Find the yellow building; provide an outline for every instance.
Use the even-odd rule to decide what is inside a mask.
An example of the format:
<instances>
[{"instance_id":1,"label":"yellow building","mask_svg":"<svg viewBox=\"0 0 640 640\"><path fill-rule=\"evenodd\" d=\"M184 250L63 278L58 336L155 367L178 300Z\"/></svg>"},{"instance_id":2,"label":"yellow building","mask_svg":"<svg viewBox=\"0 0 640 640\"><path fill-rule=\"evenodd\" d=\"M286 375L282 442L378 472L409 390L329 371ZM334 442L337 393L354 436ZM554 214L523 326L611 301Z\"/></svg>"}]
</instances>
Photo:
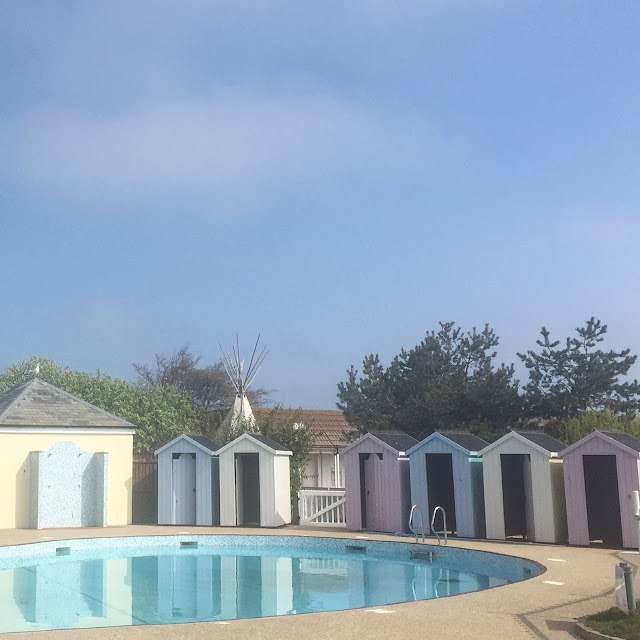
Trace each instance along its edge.
<instances>
[{"instance_id":1,"label":"yellow building","mask_svg":"<svg viewBox=\"0 0 640 640\"><path fill-rule=\"evenodd\" d=\"M0 528L42 528L46 527L123 525L131 523L132 507L132 466L134 425L67 393L43 380L34 377L0 395Z\"/></svg>"}]
</instances>

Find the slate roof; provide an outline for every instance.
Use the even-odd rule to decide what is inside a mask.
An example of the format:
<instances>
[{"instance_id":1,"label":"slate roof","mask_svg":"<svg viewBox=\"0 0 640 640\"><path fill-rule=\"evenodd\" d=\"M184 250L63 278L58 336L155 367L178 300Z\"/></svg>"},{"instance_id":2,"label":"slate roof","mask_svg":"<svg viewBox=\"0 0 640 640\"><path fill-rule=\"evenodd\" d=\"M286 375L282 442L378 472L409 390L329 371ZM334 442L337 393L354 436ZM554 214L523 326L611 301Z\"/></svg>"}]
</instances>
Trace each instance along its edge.
<instances>
[{"instance_id":1,"label":"slate roof","mask_svg":"<svg viewBox=\"0 0 640 640\"><path fill-rule=\"evenodd\" d=\"M310 427L312 438L312 448L341 448L349 444L351 440L348 436L353 430L344 417L343 412L336 410L282 409L285 415L289 412L298 416L301 422ZM272 409L266 408L257 408L252 410L258 423L261 416L267 415Z\"/></svg>"},{"instance_id":2,"label":"slate roof","mask_svg":"<svg viewBox=\"0 0 640 640\"><path fill-rule=\"evenodd\" d=\"M629 434L617 432L608 432L602 431L601 433L634 450L640 452L640 441Z\"/></svg>"},{"instance_id":3,"label":"slate roof","mask_svg":"<svg viewBox=\"0 0 640 640\"><path fill-rule=\"evenodd\" d=\"M556 453L561 451L566 448L567 445L549 435L542 432L529 432L515 431L515 432L549 452Z\"/></svg>"},{"instance_id":4,"label":"slate roof","mask_svg":"<svg viewBox=\"0 0 640 640\"><path fill-rule=\"evenodd\" d=\"M372 436L374 436L383 442L387 444L399 452L405 452L417 443L418 441L410 435L399 432L383 433L378 433L370 432Z\"/></svg>"},{"instance_id":5,"label":"slate roof","mask_svg":"<svg viewBox=\"0 0 640 640\"><path fill-rule=\"evenodd\" d=\"M190 439L196 442L209 450L209 451L214 452L218 450L222 446L205 436L193 434L186 434Z\"/></svg>"},{"instance_id":6,"label":"slate roof","mask_svg":"<svg viewBox=\"0 0 640 640\"><path fill-rule=\"evenodd\" d=\"M470 452L478 452L490 444L478 436L469 433L459 432L437 432L441 435L461 446Z\"/></svg>"},{"instance_id":7,"label":"slate roof","mask_svg":"<svg viewBox=\"0 0 640 640\"><path fill-rule=\"evenodd\" d=\"M270 448L276 451L289 451L287 449L267 436L261 434L253 433L246 433L248 435L269 447Z\"/></svg>"},{"instance_id":8,"label":"slate roof","mask_svg":"<svg viewBox=\"0 0 640 640\"><path fill-rule=\"evenodd\" d=\"M62 390L38 378L22 383L0 395L0 427L52 427L125 428L134 428L134 425Z\"/></svg>"}]
</instances>

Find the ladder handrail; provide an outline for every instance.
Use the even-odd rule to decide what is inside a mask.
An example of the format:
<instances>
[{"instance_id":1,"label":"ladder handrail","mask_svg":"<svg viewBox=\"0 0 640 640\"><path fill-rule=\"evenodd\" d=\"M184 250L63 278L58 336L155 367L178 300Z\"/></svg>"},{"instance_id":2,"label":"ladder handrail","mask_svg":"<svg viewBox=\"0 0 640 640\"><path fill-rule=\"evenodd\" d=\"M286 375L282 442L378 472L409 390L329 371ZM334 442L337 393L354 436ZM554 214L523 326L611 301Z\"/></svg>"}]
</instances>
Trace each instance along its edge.
<instances>
[{"instance_id":1,"label":"ladder handrail","mask_svg":"<svg viewBox=\"0 0 640 640\"><path fill-rule=\"evenodd\" d=\"M415 530L413 524L413 515L416 510L419 512L420 516L422 543L425 543L424 523L422 511L419 505L415 504L411 508L408 525L410 530L415 536L415 543L418 544L418 534Z\"/></svg>"},{"instance_id":2,"label":"ladder handrail","mask_svg":"<svg viewBox=\"0 0 640 640\"><path fill-rule=\"evenodd\" d=\"M433 511L430 525L432 533L435 534L438 539L438 546L442 545L441 544L441 536L437 532L434 527L435 518L438 510L441 510L443 515L444 534L445 546L448 542L447 529L446 512L442 506L436 506Z\"/></svg>"}]
</instances>

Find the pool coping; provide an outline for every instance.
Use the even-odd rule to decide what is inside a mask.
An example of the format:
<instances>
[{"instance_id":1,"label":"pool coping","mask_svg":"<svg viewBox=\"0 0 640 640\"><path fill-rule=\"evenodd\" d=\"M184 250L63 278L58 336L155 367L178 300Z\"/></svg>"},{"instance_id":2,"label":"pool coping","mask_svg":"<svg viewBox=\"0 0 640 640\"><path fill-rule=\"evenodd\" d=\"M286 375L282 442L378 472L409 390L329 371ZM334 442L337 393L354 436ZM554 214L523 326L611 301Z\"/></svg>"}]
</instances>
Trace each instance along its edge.
<instances>
[{"instance_id":1,"label":"pool coping","mask_svg":"<svg viewBox=\"0 0 640 640\"><path fill-rule=\"evenodd\" d=\"M449 546L524 558L546 567L546 572L519 582L470 593L434 600L386 605L379 611L364 609L229 621L180 624L179 634L186 640L223 637L227 640L294 637L298 640L320 640L352 637L354 628L369 640L389 640L401 631L403 635L414 634L448 640L495 638L565 640L576 637L576 624L579 618L610 607L613 602L613 573L615 565L622 560L638 565L638 555L626 551L536 544L450 539ZM415 544L413 538L365 532L347 532L341 528L323 529L312 527L288 526L274 529L180 526L133 525L126 527L117 527L74 529L0 530L0 546L15 545L51 540L145 535L295 535L339 538L347 540L367 539ZM113 638L149 640L163 637L175 630L173 624L49 631L6 633L11 640L60 640Z\"/></svg>"}]
</instances>

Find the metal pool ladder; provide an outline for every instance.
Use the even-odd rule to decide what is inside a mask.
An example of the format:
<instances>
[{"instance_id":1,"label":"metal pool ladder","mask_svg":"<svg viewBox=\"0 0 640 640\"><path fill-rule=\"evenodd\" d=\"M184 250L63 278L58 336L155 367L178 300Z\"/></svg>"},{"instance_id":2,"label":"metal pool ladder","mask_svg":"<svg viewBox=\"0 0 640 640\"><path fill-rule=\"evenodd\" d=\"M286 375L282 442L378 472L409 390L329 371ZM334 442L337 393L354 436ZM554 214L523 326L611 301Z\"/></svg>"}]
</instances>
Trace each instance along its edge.
<instances>
[{"instance_id":1,"label":"metal pool ladder","mask_svg":"<svg viewBox=\"0 0 640 640\"><path fill-rule=\"evenodd\" d=\"M421 533L422 543L425 543L424 523L423 519L423 515L419 505L415 504L411 508L408 525L410 530L415 536L415 543L418 544L418 534L414 527L413 520L414 512L416 511L419 513L420 517Z\"/></svg>"},{"instance_id":2,"label":"metal pool ladder","mask_svg":"<svg viewBox=\"0 0 640 640\"><path fill-rule=\"evenodd\" d=\"M447 545L448 541L447 531L447 527L446 512L442 506L436 506L433 511L430 525L432 533L438 538L438 546L442 545L441 544L441 537L434 528L434 524L436 516L438 510L442 511L443 518L444 534L444 544Z\"/></svg>"}]
</instances>

